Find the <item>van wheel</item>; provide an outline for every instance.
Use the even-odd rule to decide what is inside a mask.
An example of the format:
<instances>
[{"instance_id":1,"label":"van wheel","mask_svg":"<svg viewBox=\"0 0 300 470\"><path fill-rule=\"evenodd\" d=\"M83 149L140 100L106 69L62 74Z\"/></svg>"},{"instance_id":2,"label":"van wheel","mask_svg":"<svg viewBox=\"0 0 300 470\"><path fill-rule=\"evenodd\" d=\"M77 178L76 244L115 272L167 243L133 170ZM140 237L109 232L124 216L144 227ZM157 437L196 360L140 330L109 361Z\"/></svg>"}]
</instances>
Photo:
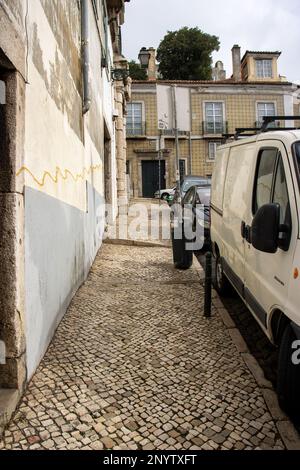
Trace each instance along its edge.
<instances>
[{"instance_id":1,"label":"van wheel","mask_svg":"<svg viewBox=\"0 0 300 470\"><path fill-rule=\"evenodd\" d=\"M230 283L229 282L224 273L222 263L221 257L219 255L215 258L214 274L213 279L213 283L216 290L220 296L225 296L229 294L231 287Z\"/></svg>"},{"instance_id":2,"label":"van wheel","mask_svg":"<svg viewBox=\"0 0 300 470\"><path fill-rule=\"evenodd\" d=\"M300 406L299 402L300 390L300 364L293 364L292 357L297 350L292 348L293 344L297 339L291 324L289 324L286 328L284 332L280 346L278 365L277 388L278 399L281 407L293 420L298 426L300 423Z\"/></svg>"}]
</instances>

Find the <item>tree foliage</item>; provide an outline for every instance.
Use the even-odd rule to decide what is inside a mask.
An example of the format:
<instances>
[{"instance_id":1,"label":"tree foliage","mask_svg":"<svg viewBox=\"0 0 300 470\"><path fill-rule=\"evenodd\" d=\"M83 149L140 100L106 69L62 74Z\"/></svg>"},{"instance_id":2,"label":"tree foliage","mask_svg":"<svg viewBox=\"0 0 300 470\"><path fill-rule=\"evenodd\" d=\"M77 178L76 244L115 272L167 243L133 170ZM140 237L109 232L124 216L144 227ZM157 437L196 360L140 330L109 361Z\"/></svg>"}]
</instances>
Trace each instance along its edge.
<instances>
[{"instance_id":1,"label":"tree foliage","mask_svg":"<svg viewBox=\"0 0 300 470\"><path fill-rule=\"evenodd\" d=\"M141 65L132 60L132 61L129 62L129 71L130 77L134 80L147 80L147 74L145 69L141 67Z\"/></svg>"},{"instance_id":2,"label":"tree foliage","mask_svg":"<svg viewBox=\"0 0 300 470\"><path fill-rule=\"evenodd\" d=\"M157 59L159 63L159 71L163 79L170 80L207 80L211 79L212 69L212 52L219 50L220 45L219 38L216 36L207 34L203 32L197 27L193 28L184 27L176 31L169 31L161 42L157 52Z\"/></svg>"}]
</instances>

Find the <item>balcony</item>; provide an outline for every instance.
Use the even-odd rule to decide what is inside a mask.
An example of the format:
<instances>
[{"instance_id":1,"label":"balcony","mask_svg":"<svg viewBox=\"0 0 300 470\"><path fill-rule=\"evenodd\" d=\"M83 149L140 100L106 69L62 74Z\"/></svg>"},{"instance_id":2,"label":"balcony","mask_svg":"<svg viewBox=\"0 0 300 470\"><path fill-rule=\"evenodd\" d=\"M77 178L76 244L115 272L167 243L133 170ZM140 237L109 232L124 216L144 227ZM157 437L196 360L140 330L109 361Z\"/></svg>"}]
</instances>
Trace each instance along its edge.
<instances>
[{"instance_id":1,"label":"balcony","mask_svg":"<svg viewBox=\"0 0 300 470\"><path fill-rule=\"evenodd\" d=\"M175 137L175 130L173 129L163 129L165 130L161 130L161 134L165 137ZM189 136L189 132L185 131L180 131L179 129L178 133L178 137L180 138L187 137Z\"/></svg>"},{"instance_id":2,"label":"balcony","mask_svg":"<svg viewBox=\"0 0 300 470\"><path fill-rule=\"evenodd\" d=\"M127 139L128 138L144 138L146 135L146 123L137 124L133 126L127 123L126 130Z\"/></svg>"},{"instance_id":3,"label":"balcony","mask_svg":"<svg viewBox=\"0 0 300 470\"><path fill-rule=\"evenodd\" d=\"M268 128L276 128L285 127L284 123L282 127L281 122L282 121L275 121L277 122L273 122L268 124ZM261 129L262 125L263 125L263 121L256 121L255 124L255 128Z\"/></svg>"},{"instance_id":4,"label":"balcony","mask_svg":"<svg viewBox=\"0 0 300 470\"><path fill-rule=\"evenodd\" d=\"M228 122L226 121L215 122L207 121L203 121L202 124L202 132L204 136L208 137L213 136L217 136L221 137L224 134L228 133Z\"/></svg>"}]
</instances>

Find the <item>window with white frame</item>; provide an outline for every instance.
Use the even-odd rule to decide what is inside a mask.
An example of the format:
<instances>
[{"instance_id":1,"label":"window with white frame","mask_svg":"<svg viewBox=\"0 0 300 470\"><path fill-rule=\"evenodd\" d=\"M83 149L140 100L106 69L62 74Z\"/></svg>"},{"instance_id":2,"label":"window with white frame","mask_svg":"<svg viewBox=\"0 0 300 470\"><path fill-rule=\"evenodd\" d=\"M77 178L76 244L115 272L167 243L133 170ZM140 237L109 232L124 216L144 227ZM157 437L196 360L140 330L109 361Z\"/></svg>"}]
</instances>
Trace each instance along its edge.
<instances>
[{"instance_id":1,"label":"window with white frame","mask_svg":"<svg viewBox=\"0 0 300 470\"><path fill-rule=\"evenodd\" d=\"M127 134L130 135L143 135L144 133L143 116L143 104L140 102L134 102L127 105Z\"/></svg>"},{"instance_id":2,"label":"window with white frame","mask_svg":"<svg viewBox=\"0 0 300 470\"><path fill-rule=\"evenodd\" d=\"M224 131L224 110L222 102L205 102L205 132L213 134L222 134Z\"/></svg>"},{"instance_id":3,"label":"window with white frame","mask_svg":"<svg viewBox=\"0 0 300 470\"><path fill-rule=\"evenodd\" d=\"M263 117L268 116L275 116L276 112L275 107L275 103L269 102L259 102L261 103L257 103L257 110L258 126L262 125L263 121Z\"/></svg>"},{"instance_id":4,"label":"window with white frame","mask_svg":"<svg viewBox=\"0 0 300 470\"><path fill-rule=\"evenodd\" d=\"M216 157L216 153L217 149L221 144L221 142L209 142L208 145L208 161L214 161Z\"/></svg>"},{"instance_id":5,"label":"window with white frame","mask_svg":"<svg viewBox=\"0 0 300 470\"><path fill-rule=\"evenodd\" d=\"M258 78L272 78L273 74L272 71L272 60L270 59L257 59L256 62L256 74Z\"/></svg>"}]
</instances>

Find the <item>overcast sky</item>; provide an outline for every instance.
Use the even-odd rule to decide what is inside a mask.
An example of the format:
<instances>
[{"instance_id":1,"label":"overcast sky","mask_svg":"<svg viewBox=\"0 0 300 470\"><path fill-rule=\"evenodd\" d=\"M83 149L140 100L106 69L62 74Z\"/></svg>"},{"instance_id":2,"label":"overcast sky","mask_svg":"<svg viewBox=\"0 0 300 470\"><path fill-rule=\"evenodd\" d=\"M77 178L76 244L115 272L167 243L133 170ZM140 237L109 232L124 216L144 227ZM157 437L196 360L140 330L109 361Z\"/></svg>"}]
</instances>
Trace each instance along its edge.
<instances>
[{"instance_id":1,"label":"overcast sky","mask_svg":"<svg viewBox=\"0 0 300 470\"><path fill-rule=\"evenodd\" d=\"M278 50L283 52L279 60L279 73L292 81L300 81L300 0L294 0L226 0L130 0L130 3L126 3L126 13L125 24L123 28L123 43L124 55L129 59L137 59L140 48L144 46L157 48L161 40L168 30L174 31L184 26L192 27L197 26L205 32L219 36L221 44L220 52L214 53L213 60L223 60L228 77L232 74L231 55L231 49L234 44L239 44L242 49L242 55L247 50Z\"/></svg>"}]
</instances>

